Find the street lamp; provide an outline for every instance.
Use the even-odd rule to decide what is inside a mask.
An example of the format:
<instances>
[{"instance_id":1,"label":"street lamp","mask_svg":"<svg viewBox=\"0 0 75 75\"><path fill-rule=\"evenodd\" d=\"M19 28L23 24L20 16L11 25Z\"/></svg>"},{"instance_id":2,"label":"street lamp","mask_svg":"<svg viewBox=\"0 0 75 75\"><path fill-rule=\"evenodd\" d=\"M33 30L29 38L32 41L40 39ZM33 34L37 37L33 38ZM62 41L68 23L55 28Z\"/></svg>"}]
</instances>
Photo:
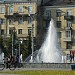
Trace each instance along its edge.
<instances>
[{"instance_id":1,"label":"street lamp","mask_svg":"<svg viewBox=\"0 0 75 75\"><path fill-rule=\"evenodd\" d=\"M13 53L14 47L14 42L15 38L14 40L15 36L14 38L15 32L14 28L13 30L14 30L12 33L12 57L14 55L14 51Z\"/></svg>"},{"instance_id":2,"label":"street lamp","mask_svg":"<svg viewBox=\"0 0 75 75\"><path fill-rule=\"evenodd\" d=\"M1 35L1 17L0 19L0 37Z\"/></svg>"},{"instance_id":3,"label":"street lamp","mask_svg":"<svg viewBox=\"0 0 75 75\"><path fill-rule=\"evenodd\" d=\"M32 53L31 58L31 62L33 62L33 57L34 45L34 24L32 24L32 31L31 29L32 40L31 45L32 43ZM32 9L31 5L29 8L28 6L28 13L30 14L28 14L30 17L32 22L33 20L33 16L31 16Z\"/></svg>"},{"instance_id":4,"label":"street lamp","mask_svg":"<svg viewBox=\"0 0 75 75\"><path fill-rule=\"evenodd\" d=\"M0 38L1 36L1 17L0 19ZM1 45L0 47L0 54L1 52Z\"/></svg>"},{"instance_id":5,"label":"street lamp","mask_svg":"<svg viewBox=\"0 0 75 75\"><path fill-rule=\"evenodd\" d=\"M34 32L33 31L34 27L32 23L32 63L33 61L33 57L34 45Z\"/></svg>"},{"instance_id":6,"label":"street lamp","mask_svg":"<svg viewBox=\"0 0 75 75\"><path fill-rule=\"evenodd\" d=\"M12 35L12 57L13 55L13 33Z\"/></svg>"},{"instance_id":7,"label":"street lamp","mask_svg":"<svg viewBox=\"0 0 75 75\"><path fill-rule=\"evenodd\" d=\"M20 57L21 45L23 41L20 37L19 42L19 52L18 50L19 54L19 64L20 62Z\"/></svg>"}]
</instances>

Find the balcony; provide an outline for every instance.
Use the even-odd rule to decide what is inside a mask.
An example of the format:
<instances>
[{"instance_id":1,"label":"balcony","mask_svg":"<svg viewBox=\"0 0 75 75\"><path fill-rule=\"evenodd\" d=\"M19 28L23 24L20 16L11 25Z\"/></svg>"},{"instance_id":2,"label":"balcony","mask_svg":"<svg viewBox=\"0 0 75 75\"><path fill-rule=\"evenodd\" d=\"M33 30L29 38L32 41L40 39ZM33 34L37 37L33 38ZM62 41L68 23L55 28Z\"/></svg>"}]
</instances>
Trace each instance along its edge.
<instances>
[{"instance_id":1,"label":"balcony","mask_svg":"<svg viewBox=\"0 0 75 75\"><path fill-rule=\"evenodd\" d=\"M12 16L18 17L23 16L17 12L16 12L12 14L14 15Z\"/></svg>"},{"instance_id":2,"label":"balcony","mask_svg":"<svg viewBox=\"0 0 75 75\"><path fill-rule=\"evenodd\" d=\"M68 42L72 41L72 37L65 37L63 40L66 42Z\"/></svg>"},{"instance_id":3,"label":"balcony","mask_svg":"<svg viewBox=\"0 0 75 75\"><path fill-rule=\"evenodd\" d=\"M72 30L72 28L70 27L65 27L65 30Z\"/></svg>"},{"instance_id":4,"label":"balcony","mask_svg":"<svg viewBox=\"0 0 75 75\"><path fill-rule=\"evenodd\" d=\"M51 18L50 16L43 16L44 21L45 20L49 20L50 22Z\"/></svg>"},{"instance_id":5,"label":"balcony","mask_svg":"<svg viewBox=\"0 0 75 75\"><path fill-rule=\"evenodd\" d=\"M5 16L6 18L13 17L13 14L5 14Z\"/></svg>"},{"instance_id":6,"label":"balcony","mask_svg":"<svg viewBox=\"0 0 75 75\"><path fill-rule=\"evenodd\" d=\"M18 37L24 38L28 36L28 34L17 34L17 38Z\"/></svg>"},{"instance_id":7,"label":"balcony","mask_svg":"<svg viewBox=\"0 0 75 75\"><path fill-rule=\"evenodd\" d=\"M26 16L24 17L28 16L28 14L16 12L15 12L11 14L7 13L9 14L5 14L5 17L9 18L10 17L19 17Z\"/></svg>"},{"instance_id":8,"label":"balcony","mask_svg":"<svg viewBox=\"0 0 75 75\"><path fill-rule=\"evenodd\" d=\"M65 16L64 17L65 20L73 21L74 17L73 15L67 15Z\"/></svg>"}]
</instances>

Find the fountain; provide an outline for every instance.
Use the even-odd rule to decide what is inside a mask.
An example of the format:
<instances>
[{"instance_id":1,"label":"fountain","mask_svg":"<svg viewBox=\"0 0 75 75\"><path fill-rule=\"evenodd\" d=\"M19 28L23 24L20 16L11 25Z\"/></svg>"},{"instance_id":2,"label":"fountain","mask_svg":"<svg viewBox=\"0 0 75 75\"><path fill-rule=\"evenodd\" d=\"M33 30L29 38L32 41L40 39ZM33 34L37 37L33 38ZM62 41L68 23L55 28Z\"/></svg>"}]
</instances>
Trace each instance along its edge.
<instances>
[{"instance_id":1,"label":"fountain","mask_svg":"<svg viewBox=\"0 0 75 75\"><path fill-rule=\"evenodd\" d=\"M4 57L4 53L2 53L4 52L0 53L0 63L4 63L4 59L3 61Z\"/></svg>"},{"instance_id":2,"label":"fountain","mask_svg":"<svg viewBox=\"0 0 75 75\"><path fill-rule=\"evenodd\" d=\"M59 46L58 44L58 40L57 31L55 27L54 26L54 22L52 18L50 22L50 23L47 34L46 38L44 42L38 52L37 58L37 62L41 62L50 63L58 63L62 61L61 58L62 60L61 52L62 51L60 51L58 46Z\"/></svg>"},{"instance_id":3,"label":"fountain","mask_svg":"<svg viewBox=\"0 0 75 75\"><path fill-rule=\"evenodd\" d=\"M35 51L33 55L35 55L33 57L33 61L35 62L42 63L40 62L47 63L61 63L62 61L62 54L61 56L62 52L60 51L61 49L59 47L58 43L58 39L57 32L56 28L55 28L53 19L51 19L48 29L48 30L45 41L44 42L39 50L39 52L38 50L36 54ZM25 60L30 60L31 58L31 54L28 59Z\"/></svg>"}]
</instances>

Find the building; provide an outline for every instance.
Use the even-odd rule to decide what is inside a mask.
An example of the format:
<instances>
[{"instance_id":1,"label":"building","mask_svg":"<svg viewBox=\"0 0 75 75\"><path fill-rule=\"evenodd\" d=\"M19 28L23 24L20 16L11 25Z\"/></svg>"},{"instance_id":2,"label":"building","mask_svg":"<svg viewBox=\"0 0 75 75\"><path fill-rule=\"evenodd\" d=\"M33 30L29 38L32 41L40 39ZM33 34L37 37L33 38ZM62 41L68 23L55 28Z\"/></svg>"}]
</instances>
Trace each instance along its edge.
<instances>
[{"instance_id":1,"label":"building","mask_svg":"<svg viewBox=\"0 0 75 75\"><path fill-rule=\"evenodd\" d=\"M0 17L1 21L0 25L1 35L5 38L9 37L12 33L14 30L14 28L17 33L18 38L23 38L21 39L26 40L28 36L28 34L31 32L32 28L32 24L34 25L34 29L33 30L34 34L34 38L37 39L36 42L36 44L38 48L39 49L44 40L46 32L48 28L49 23L51 19L52 18L53 18L55 22L55 26L56 26L58 31L59 39L60 46L65 53L68 54L71 52L69 51L75 51L75 33L74 35L75 31L75 1L73 0L34 0L36 1L32 0L27 0L29 1L13 1L1 2L0 5Z\"/></svg>"},{"instance_id":2,"label":"building","mask_svg":"<svg viewBox=\"0 0 75 75\"><path fill-rule=\"evenodd\" d=\"M64 52L66 54L70 54L70 50L71 51L75 53L75 1L73 0L58 0L60 1L56 0L57 1L53 0L51 1L50 1L47 3L41 6L40 11L41 9L41 15L42 15L40 19L41 20L39 26L40 24L40 30L39 31L43 32L40 34L45 34L47 30L49 23L52 17L54 19L55 25L57 28L57 30L59 38L58 43L59 41L60 46ZM43 39L42 40L43 42Z\"/></svg>"},{"instance_id":3,"label":"building","mask_svg":"<svg viewBox=\"0 0 75 75\"><path fill-rule=\"evenodd\" d=\"M1 35L4 37L9 37L10 35L10 33L11 35L14 30L14 28L17 33L18 38L23 38L21 39L26 40L27 37L32 28L32 23L34 26L34 31L33 29L34 33L34 37L36 37L37 30L36 32L37 28L37 24L36 17L37 7L36 3L32 2L34 3L19 2L12 2L14 3L10 2L2 2L4 3L0 3L0 16L1 24L0 22L1 26L0 24L1 31Z\"/></svg>"}]
</instances>

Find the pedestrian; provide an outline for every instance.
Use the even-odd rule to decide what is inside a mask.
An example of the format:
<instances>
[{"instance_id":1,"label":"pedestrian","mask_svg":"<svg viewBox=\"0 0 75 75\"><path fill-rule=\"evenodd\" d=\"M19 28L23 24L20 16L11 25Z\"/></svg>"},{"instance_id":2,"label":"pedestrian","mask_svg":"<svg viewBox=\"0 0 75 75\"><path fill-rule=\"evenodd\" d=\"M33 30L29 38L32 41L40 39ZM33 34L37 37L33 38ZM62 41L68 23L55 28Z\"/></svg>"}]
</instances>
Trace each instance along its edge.
<instances>
[{"instance_id":1,"label":"pedestrian","mask_svg":"<svg viewBox=\"0 0 75 75\"><path fill-rule=\"evenodd\" d=\"M9 68L10 64L14 63L13 64L15 63L14 56L13 56L10 54L6 59L6 68Z\"/></svg>"},{"instance_id":2,"label":"pedestrian","mask_svg":"<svg viewBox=\"0 0 75 75\"><path fill-rule=\"evenodd\" d=\"M72 58L74 63L74 53L72 53Z\"/></svg>"},{"instance_id":3,"label":"pedestrian","mask_svg":"<svg viewBox=\"0 0 75 75\"><path fill-rule=\"evenodd\" d=\"M72 63L72 52L70 50L70 63Z\"/></svg>"}]
</instances>

